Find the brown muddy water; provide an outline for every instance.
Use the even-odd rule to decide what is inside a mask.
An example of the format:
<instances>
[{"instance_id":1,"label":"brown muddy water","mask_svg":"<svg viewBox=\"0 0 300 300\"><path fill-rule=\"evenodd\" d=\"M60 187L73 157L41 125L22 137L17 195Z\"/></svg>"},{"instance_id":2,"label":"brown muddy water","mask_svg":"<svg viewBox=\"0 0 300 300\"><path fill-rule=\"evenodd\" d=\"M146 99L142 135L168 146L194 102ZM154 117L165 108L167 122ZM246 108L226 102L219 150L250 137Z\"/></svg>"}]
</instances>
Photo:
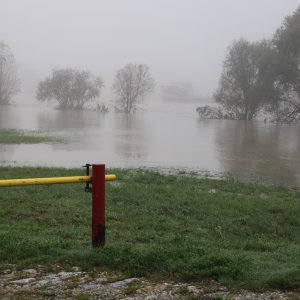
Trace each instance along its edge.
<instances>
[{"instance_id":1,"label":"brown muddy water","mask_svg":"<svg viewBox=\"0 0 300 300\"><path fill-rule=\"evenodd\" d=\"M130 115L110 112L105 114L94 111L62 111L47 107L37 106L2 106L0 110L0 128L12 128L37 131L41 134L62 137L65 143L40 144L26 145L27 144L14 145L0 144L0 165L14 165L79 167L86 163L104 163L109 167L151 167L166 170L176 170L193 171L210 176L226 175L251 180L262 180L274 183L284 183L289 185L300 186L300 126L295 124L283 124L279 125L257 121L253 122L225 120L200 120L195 110L197 104L173 104L154 105L142 112Z\"/></svg>"}]
</instances>

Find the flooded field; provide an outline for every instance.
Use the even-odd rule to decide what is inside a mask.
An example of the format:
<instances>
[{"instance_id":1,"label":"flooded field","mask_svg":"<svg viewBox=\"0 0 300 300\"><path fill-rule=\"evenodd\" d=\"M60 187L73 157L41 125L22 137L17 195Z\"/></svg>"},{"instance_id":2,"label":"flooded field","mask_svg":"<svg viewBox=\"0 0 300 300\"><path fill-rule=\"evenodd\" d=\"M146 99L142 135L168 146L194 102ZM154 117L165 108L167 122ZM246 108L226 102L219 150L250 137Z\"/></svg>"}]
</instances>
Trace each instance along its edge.
<instances>
[{"instance_id":1,"label":"flooded field","mask_svg":"<svg viewBox=\"0 0 300 300\"><path fill-rule=\"evenodd\" d=\"M275 183L284 183L300 186L300 126L289 124L278 125L260 122L253 122L222 120L200 120L195 111L197 104L176 104L172 103L148 107L145 111L130 115L119 113L109 113L103 114L96 111L61 111L46 107L36 106L5 106L0 109L0 128L12 128L37 131L43 134L60 137L66 142L60 143L38 144L22 144L16 145L0 144L0 165L27 165L79 167L86 163L104 163L109 167L149 167L167 169L182 169L188 171L194 171L210 175L221 174L228 174L252 180L263 180Z\"/></svg>"}]
</instances>

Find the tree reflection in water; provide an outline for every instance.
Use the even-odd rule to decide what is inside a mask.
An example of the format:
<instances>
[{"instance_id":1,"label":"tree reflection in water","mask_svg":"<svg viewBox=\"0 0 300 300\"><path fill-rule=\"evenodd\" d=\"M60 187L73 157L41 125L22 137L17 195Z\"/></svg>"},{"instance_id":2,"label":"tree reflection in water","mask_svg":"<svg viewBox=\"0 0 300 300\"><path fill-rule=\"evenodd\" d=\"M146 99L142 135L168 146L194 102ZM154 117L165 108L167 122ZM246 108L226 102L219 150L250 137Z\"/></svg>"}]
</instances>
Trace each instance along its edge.
<instances>
[{"instance_id":1,"label":"tree reflection in water","mask_svg":"<svg viewBox=\"0 0 300 300\"><path fill-rule=\"evenodd\" d=\"M253 174L257 176L275 177L280 182L296 182L299 180L300 152L300 143L299 126L292 124L266 124L261 122L247 121L239 121L226 120L218 122L215 139L218 152L219 159L223 170L235 173Z\"/></svg>"}]
</instances>

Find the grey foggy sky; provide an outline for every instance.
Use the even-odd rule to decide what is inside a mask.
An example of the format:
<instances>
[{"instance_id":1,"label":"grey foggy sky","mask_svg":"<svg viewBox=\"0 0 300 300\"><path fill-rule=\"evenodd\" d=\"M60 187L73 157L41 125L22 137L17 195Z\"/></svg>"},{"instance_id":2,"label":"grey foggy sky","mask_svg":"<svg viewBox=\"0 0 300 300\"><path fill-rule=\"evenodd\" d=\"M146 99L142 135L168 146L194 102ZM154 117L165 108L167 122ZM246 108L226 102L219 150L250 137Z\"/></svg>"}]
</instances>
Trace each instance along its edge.
<instances>
[{"instance_id":1,"label":"grey foggy sky","mask_svg":"<svg viewBox=\"0 0 300 300\"><path fill-rule=\"evenodd\" d=\"M158 93L160 86L178 81L191 81L196 92L202 95L211 95L216 89L227 47L236 39L243 37L251 41L271 38L275 31L282 23L285 16L292 14L300 4L300 0L106 0L0 0L0 39L9 45L18 63L25 101L32 101L37 83L51 73L51 69L70 67L88 70L102 78L105 84L103 100L110 100L110 88L117 70L129 62L147 64L157 84Z\"/></svg>"}]
</instances>

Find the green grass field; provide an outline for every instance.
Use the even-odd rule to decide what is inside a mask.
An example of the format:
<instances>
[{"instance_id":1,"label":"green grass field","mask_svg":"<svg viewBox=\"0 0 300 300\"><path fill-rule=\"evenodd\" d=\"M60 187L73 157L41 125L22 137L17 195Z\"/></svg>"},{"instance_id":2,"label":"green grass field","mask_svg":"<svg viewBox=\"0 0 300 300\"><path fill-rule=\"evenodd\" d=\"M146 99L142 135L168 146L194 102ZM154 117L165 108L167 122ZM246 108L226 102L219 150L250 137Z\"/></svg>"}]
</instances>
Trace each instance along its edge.
<instances>
[{"instance_id":1,"label":"green grass field","mask_svg":"<svg viewBox=\"0 0 300 300\"><path fill-rule=\"evenodd\" d=\"M27 131L18 130L14 129L0 129L0 144L29 144L42 143L57 142L61 142L61 140L53 137L41 135L37 132Z\"/></svg>"},{"instance_id":2,"label":"green grass field","mask_svg":"<svg viewBox=\"0 0 300 300\"><path fill-rule=\"evenodd\" d=\"M2 267L9 263L17 264L21 267L28 267L37 264L50 265L59 262L67 267L76 265L90 271L97 269L121 271L131 276L144 276L184 280L195 280L206 278L215 278L227 286L254 289L276 288L281 289L296 289L300 287L300 192L291 189L230 181L202 179L191 176L162 175L156 172L144 170L109 170L117 174L117 182L107 182L107 244L103 249L95 250L91 249L91 194L84 192L84 185L78 184L26 187L0 188L0 263ZM0 167L0 179L81 175L84 170L70 170L51 168L10 168Z\"/></svg>"}]
</instances>

